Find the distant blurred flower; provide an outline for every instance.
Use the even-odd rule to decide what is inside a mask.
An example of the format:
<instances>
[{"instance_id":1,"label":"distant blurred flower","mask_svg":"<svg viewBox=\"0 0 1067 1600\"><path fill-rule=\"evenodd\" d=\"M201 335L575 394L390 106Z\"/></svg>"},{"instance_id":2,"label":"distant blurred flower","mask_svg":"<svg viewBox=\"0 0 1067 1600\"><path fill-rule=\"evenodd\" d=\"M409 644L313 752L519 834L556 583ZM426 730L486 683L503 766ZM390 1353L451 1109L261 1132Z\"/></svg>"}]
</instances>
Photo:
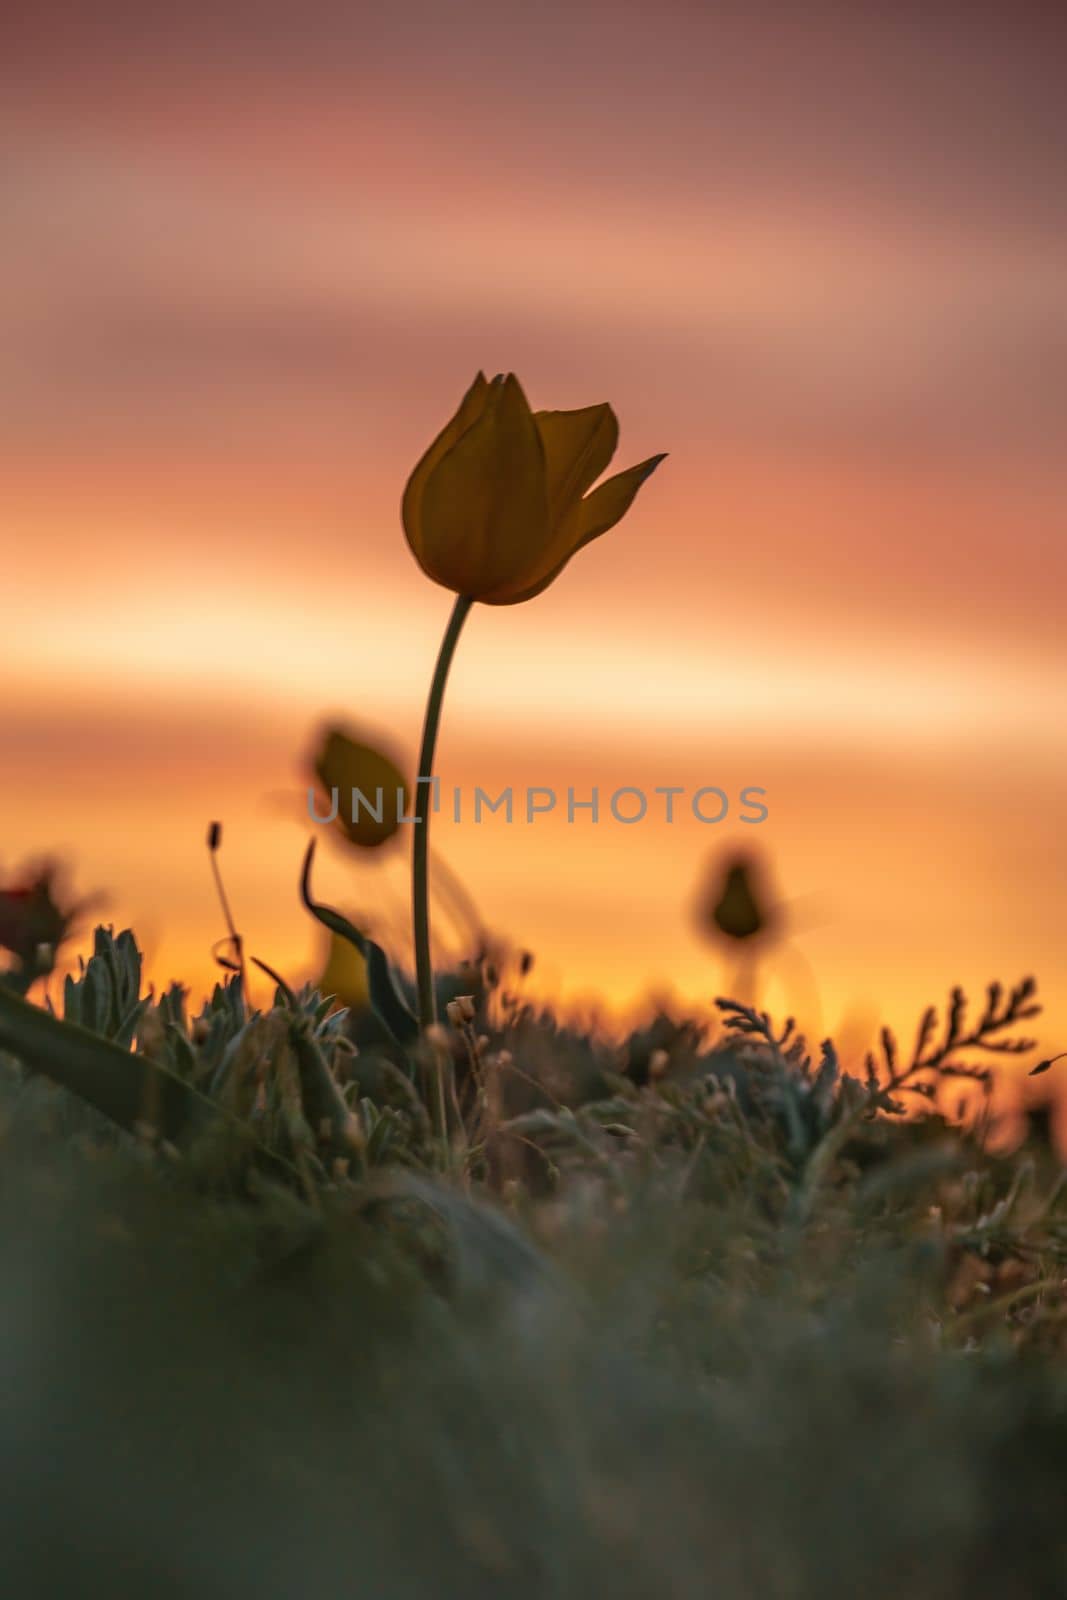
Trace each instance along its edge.
<instances>
[{"instance_id":1,"label":"distant blurred flower","mask_svg":"<svg viewBox=\"0 0 1067 1600\"><path fill-rule=\"evenodd\" d=\"M818 989L808 960L791 936L794 931L793 902L787 905L777 894L767 858L757 852L733 850L713 859L695 903L695 922L702 936L717 948L726 965L723 992L730 998L747 1004L759 1004L761 987L773 963L774 977L791 991L793 1016L802 1015L811 1026L819 1026L820 1005Z\"/></svg>"},{"instance_id":2,"label":"distant blurred flower","mask_svg":"<svg viewBox=\"0 0 1067 1600\"><path fill-rule=\"evenodd\" d=\"M21 881L0 889L0 949L14 957L14 966L2 976L4 982L24 993L37 978L53 971L58 950L71 936L75 920L83 905L62 905L55 889L57 870L53 864L45 863Z\"/></svg>"},{"instance_id":3,"label":"distant blurred flower","mask_svg":"<svg viewBox=\"0 0 1067 1600\"><path fill-rule=\"evenodd\" d=\"M336 792L336 824L351 844L370 849L379 847L397 832L398 816L407 812L408 787L402 774L391 758L372 745L356 739L339 727L329 727L324 732L312 760L314 773L325 793L328 808ZM402 792L403 798L398 806L398 791Z\"/></svg>"},{"instance_id":4,"label":"distant blurred flower","mask_svg":"<svg viewBox=\"0 0 1067 1600\"><path fill-rule=\"evenodd\" d=\"M494 605L516 604L534 597L550 584L578 549L613 527L628 510L640 486L664 457L659 454L610 478L587 494L609 463L617 445L618 425L610 404L600 404L573 411L532 411L514 374L496 376L490 384L480 371L453 417L415 467L404 492L402 511L407 540L422 569L436 582L462 596Z\"/></svg>"},{"instance_id":5,"label":"distant blurred flower","mask_svg":"<svg viewBox=\"0 0 1067 1600\"><path fill-rule=\"evenodd\" d=\"M727 860L724 866L716 867L703 904L701 919L706 932L723 936L730 941L745 941L770 931L777 920L775 910L766 899L755 859L746 855L738 855Z\"/></svg>"}]
</instances>

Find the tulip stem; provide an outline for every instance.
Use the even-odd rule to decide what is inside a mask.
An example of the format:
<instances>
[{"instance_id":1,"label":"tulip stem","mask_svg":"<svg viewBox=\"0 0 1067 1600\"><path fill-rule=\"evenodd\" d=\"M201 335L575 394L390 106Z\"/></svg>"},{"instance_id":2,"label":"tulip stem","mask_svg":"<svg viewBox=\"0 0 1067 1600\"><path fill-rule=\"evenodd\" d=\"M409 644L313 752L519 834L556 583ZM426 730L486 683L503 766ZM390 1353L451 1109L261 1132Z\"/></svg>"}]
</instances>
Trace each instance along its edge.
<instances>
[{"instance_id":1,"label":"tulip stem","mask_svg":"<svg viewBox=\"0 0 1067 1600\"><path fill-rule=\"evenodd\" d=\"M436 1021L435 991L430 942L428 865L429 851L429 822L432 806L432 781L435 751L445 687L459 635L473 603L472 597L460 595L455 602L437 657L426 708L419 757L415 799L412 878L413 890L413 924L419 1021L423 1030Z\"/></svg>"}]
</instances>

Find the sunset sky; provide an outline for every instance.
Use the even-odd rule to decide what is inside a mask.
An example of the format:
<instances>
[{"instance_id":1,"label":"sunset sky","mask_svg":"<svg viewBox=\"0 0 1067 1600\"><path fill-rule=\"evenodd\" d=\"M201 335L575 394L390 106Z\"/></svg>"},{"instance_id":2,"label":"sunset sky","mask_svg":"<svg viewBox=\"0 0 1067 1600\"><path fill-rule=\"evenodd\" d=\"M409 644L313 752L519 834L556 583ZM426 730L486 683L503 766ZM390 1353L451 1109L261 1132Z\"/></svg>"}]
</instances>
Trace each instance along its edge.
<instances>
[{"instance_id":1,"label":"sunset sky","mask_svg":"<svg viewBox=\"0 0 1067 1600\"><path fill-rule=\"evenodd\" d=\"M223 819L226 883L250 949L297 979L313 973L322 951L295 893L307 824L301 760L321 719L334 714L386 734L410 759L449 597L419 573L400 531L399 496L408 472L478 369L517 371L534 406L573 407L610 399L622 421L618 466L670 451L629 517L529 606L474 610L450 685L439 764L445 783L765 787L771 816L763 826L441 824L435 842L493 927L537 952L541 991L618 1011L657 991L705 1005L724 983L723 963L693 932L690 903L709 857L739 842L764 850L790 917L791 943L771 965L768 1001L857 1039L883 1016L902 1026L950 985L1037 974L1047 1003L1041 1046L1067 1049L1065 504L1067 395L1067 109L1062 80L1067 28L1050 7L794 8L790 20L741 5L260 4L34 8L0 43L0 438L4 604L0 869L48 852L70 861L78 889L107 891L107 917L140 930L154 977L207 985L221 925L202 840L208 819ZM335 848L319 864L322 897L402 923L407 883L401 854L357 865Z\"/></svg>"}]
</instances>

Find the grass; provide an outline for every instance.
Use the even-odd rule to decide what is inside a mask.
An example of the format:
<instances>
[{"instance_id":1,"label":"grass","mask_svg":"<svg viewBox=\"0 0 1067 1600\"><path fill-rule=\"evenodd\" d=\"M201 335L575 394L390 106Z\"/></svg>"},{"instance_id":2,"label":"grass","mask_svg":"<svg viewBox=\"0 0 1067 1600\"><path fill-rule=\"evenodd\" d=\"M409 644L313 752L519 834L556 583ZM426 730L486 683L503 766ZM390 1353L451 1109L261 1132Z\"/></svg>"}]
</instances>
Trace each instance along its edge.
<instances>
[{"instance_id":1,"label":"grass","mask_svg":"<svg viewBox=\"0 0 1067 1600\"><path fill-rule=\"evenodd\" d=\"M1016 1053L1038 1002L1029 982L922 1019L912 1054L887 1035L860 1077L755 1011L723 1002L719 1033L660 1017L618 1049L504 997L490 974L442 983L443 1029L422 1046L401 1045L372 1018L340 1018L311 993L279 989L271 1012L250 1015L235 976L192 1018L181 992L143 996L135 944L104 930L59 1019L1 997L0 1352L5 1376L3 1545L10 1592L22 1595L365 1597L628 1597L1033 1596L1064 1592L1067 1564L1059 1491L1067 1444L1067 1201L1060 1162L1037 1120L1016 1151L991 1148L989 1063Z\"/></svg>"}]
</instances>

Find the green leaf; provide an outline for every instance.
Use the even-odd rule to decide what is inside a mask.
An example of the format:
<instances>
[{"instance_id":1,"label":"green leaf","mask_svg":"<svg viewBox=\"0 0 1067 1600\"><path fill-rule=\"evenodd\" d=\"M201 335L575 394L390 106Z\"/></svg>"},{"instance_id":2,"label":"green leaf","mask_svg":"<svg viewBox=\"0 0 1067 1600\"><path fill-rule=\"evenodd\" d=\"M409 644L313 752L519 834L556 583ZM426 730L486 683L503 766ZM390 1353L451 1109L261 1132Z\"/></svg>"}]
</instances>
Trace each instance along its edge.
<instances>
[{"instance_id":1,"label":"green leaf","mask_svg":"<svg viewBox=\"0 0 1067 1600\"><path fill-rule=\"evenodd\" d=\"M29 1066L81 1097L127 1131L133 1131L139 1123L150 1122L164 1137L174 1141L217 1110L179 1077L146 1057L135 1055L74 1022L59 1019L13 995L0 992L0 1045Z\"/></svg>"},{"instance_id":2,"label":"green leaf","mask_svg":"<svg viewBox=\"0 0 1067 1600\"><path fill-rule=\"evenodd\" d=\"M363 955L367 968L368 991L372 1009L396 1041L402 1044L412 1043L418 1036L419 1024L397 985L390 962L382 947L358 930L351 922L335 909L315 901L311 893L310 878L316 843L313 839L308 845L301 876L301 895L304 905L314 917L330 930L353 945Z\"/></svg>"},{"instance_id":3,"label":"green leaf","mask_svg":"<svg viewBox=\"0 0 1067 1600\"><path fill-rule=\"evenodd\" d=\"M296 1059L305 1116L317 1135L324 1121L330 1127L330 1145L336 1155L350 1156L358 1143L356 1132L358 1124L344 1099L341 1089L317 1043L302 1024L298 1023L290 1029L290 1039Z\"/></svg>"},{"instance_id":4,"label":"green leaf","mask_svg":"<svg viewBox=\"0 0 1067 1600\"><path fill-rule=\"evenodd\" d=\"M160 1136L178 1145L188 1140L214 1121L243 1124L162 1064L126 1050L71 1021L61 1020L8 991L0 990L0 1048L89 1103L128 1133L147 1123L157 1130ZM290 1170L290 1165L260 1144L259 1153L275 1166Z\"/></svg>"}]
</instances>

